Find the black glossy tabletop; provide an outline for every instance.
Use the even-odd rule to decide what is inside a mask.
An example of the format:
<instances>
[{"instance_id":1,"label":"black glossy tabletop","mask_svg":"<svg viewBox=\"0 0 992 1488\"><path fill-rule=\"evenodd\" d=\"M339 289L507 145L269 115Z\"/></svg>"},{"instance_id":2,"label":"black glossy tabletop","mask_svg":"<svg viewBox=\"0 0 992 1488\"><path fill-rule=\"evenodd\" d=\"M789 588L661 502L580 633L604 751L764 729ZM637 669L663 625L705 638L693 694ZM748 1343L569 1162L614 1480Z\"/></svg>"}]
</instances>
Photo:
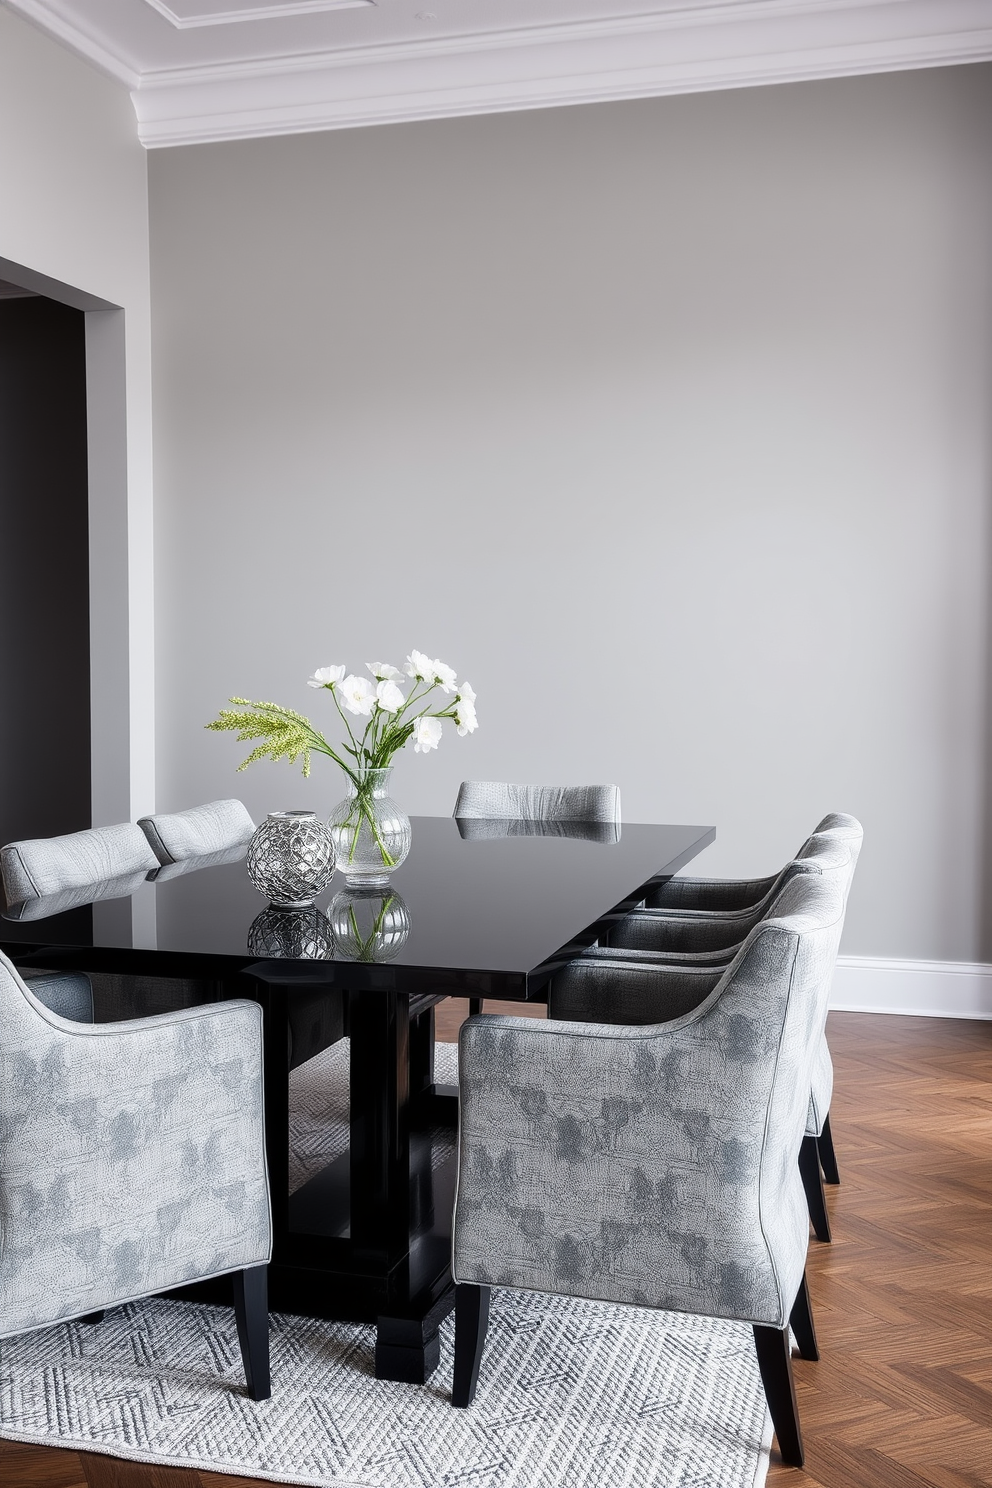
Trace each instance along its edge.
<instances>
[{"instance_id":1,"label":"black glossy tabletop","mask_svg":"<svg viewBox=\"0 0 992 1488\"><path fill-rule=\"evenodd\" d=\"M404 939L387 957L397 983L420 984L424 971L489 974L488 991L525 996L528 973L552 964L566 947L575 952L594 938L590 931L608 913L629 904L652 879L670 876L715 839L713 827L624 823L615 841L554 836L464 836L452 818L414 817L410 857L390 877L390 890L401 896L410 925ZM163 952L200 958L228 958L238 970L259 957L257 934L249 955L251 928L268 907L239 860L136 886L129 899L109 899L92 905L92 930L78 913L0 923L0 944L133 950L135 968L150 969ZM321 951L321 958L352 968L348 975L372 973L372 966L359 968L333 945ZM315 903L324 912L345 886L339 872Z\"/></svg>"}]
</instances>

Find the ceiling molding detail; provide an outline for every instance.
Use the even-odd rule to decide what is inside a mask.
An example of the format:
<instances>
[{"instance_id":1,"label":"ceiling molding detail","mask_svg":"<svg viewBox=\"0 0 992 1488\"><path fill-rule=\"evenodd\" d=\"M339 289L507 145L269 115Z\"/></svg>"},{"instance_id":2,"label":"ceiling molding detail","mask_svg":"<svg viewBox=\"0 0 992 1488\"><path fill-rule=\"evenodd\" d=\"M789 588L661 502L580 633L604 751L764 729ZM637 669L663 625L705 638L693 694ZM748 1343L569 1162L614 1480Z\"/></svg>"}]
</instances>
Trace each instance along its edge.
<instances>
[{"instance_id":1,"label":"ceiling molding detail","mask_svg":"<svg viewBox=\"0 0 992 1488\"><path fill-rule=\"evenodd\" d=\"M674 94L987 60L992 58L992 0L884 0L870 5L831 0L741 4L692 11L411 44L360 49L283 59L278 65L248 63L146 76L133 96L143 144L154 147Z\"/></svg>"},{"instance_id":2,"label":"ceiling molding detail","mask_svg":"<svg viewBox=\"0 0 992 1488\"><path fill-rule=\"evenodd\" d=\"M199 12L183 15L178 14L165 0L145 0L151 7L178 29L184 29L263 20L282 20L293 16L327 13L336 10L374 5L377 0L286 0L282 3L266 4L248 7L234 5L228 9L205 13Z\"/></svg>"},{"instance_id":3,"label":"ceiling molding detail","mask_svg":"<svg viewBox=\"0 0 992 1488\"><path fill-rule=\"evenodd\" d=\"M341 9L341 0L264 0L252 11L249 0L212 0L229 7L224 15L205 16L210 0L150 0L141 13L176 39L183 35L186 56L195 38L230 36L232 49L213 47L214 61L179 67L156 65L151 50L142 64L120 30L118 52L106 26L100 34L83 30L97 0L1 0L131 87L140 140L149 148L654 96L992 60L992 0L657 0L653 14L601 15L620 0L603 0L599 19L392 41L306 50L291 43L316 10ZM388 21L389 0L373 1L372 15ZM221 24L231 20L252 20L256 28ZM371 0L345 0L351 13ZM500 15L498 0L490 0L488 14ZM234 38L247 40L238 53Z\"/></svg>"}]
</instances>

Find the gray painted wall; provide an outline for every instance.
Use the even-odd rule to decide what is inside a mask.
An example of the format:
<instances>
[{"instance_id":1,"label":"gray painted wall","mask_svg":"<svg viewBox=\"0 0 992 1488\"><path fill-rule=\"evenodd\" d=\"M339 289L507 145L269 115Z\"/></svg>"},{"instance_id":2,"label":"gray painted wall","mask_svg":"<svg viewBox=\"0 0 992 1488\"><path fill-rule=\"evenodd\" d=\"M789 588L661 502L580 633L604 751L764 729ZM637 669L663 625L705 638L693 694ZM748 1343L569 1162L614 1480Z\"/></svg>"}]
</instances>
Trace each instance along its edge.
<instances>
[{"instance_id":1,"label":"gray painted wall","mask_svg":"<svg viewBox=\"0 0 992 1488\"><path fill-rule=\"evenodd\" d=\"M97 823L139 814L153 805L154 765L151 388L146 154L138 141L129 91L0 5L0 256L2 276L86 309L93 711L93 811ZM64 749L71 749L79 718L67 718ZM58 656L52 658L51 686L58 687ZM44 556L39 554L37 581L44 582Z\"/></svg>"},{"instance_id":2,"label":"gray painted wall","mask_svg":"<svg viewBox=\"0 0 992 1488\"><path fill-rule=\"evenodd\" d=\"M619 782L627 819L716 822L720 838L699 865L712 873L774 869L827 809L857 812L868 832L844 949L854 954L991 960L988 776L989 411L992 406L992 67L978 66L161 151L150 158L156 457L160 808L240 792L253 811L308 804L327 810L343 792L323 760L305 785L287 764L235 775L239 745L201 730L230 692L283 701L334 727L328 699L304 686L316 665L401 658L412 645L452 663L479 692L480 732L399 762L395 792L412 811L449 811L461 777Z\"/></svg>"}]
</instances>

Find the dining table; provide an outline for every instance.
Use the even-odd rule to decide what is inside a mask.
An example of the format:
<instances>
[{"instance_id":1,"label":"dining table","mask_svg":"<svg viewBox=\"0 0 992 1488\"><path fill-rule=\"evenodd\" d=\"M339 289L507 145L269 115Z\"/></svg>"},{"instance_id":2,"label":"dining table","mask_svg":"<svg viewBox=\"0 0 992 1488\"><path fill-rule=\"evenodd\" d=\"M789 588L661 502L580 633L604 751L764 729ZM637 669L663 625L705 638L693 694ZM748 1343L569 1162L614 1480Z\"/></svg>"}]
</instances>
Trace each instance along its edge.
<instances>
[{"instance_id":1,"label":"dining table","mask_svg":"<svg viewBox=\"0 0 992 1488\"><path fill-rule=\"evenodd\" d=\"M269 1274L270 1305L278 1311L374 1324L375 1373L380 1378L423 1383L439 1362L439 1325L453 1305L451 1226L456 1170L457 1086L436 1079L434 1009L446 997L546 1004L551 977L715 839L712 826L645 824L536 824L414 816L411 853L383 887L349 888L338 873L311 908L282 909L267 904L247 875L243 850L166 866L145 877L94 885L71 896L3 906L0 946L16 965L90 972L97 1020L147 1015L207 1001L250 997L262 1006L266 1145L273 1210L273 1251ZM327 1049L347 1051L340 1078L347 1081L347 1144L291 1191L289 1138L293 1074ZM187 1292L208 1301L228 1299L213 1281Z\"/></svg>"}]
</instances>

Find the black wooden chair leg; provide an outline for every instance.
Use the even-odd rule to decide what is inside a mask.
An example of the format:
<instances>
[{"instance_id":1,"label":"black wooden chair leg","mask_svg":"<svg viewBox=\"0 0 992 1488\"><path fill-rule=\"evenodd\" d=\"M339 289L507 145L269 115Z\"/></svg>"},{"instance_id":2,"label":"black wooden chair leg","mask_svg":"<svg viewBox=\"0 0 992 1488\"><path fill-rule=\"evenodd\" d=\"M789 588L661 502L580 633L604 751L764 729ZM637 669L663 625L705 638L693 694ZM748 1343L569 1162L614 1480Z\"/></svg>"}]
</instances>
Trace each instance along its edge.
<instances>
[{"instance_id":1,"label":"black wooden chair leg","mask_svg":"<svg viewBox=\"0 0 992 1488\"><path fill-rule=\"evenodd\" d=\"M784 1330L756 1324L753 1329L760 1374L783 1461L787 1465L801 1467L805 1460L792 1372L788 1327Z\"/></svg>"},{"instance_id":2,"label":"black wooden chair leg","mask_svg":"<svg viewBox=\"0 0 992 1488\"><path fill-rule=\"evenodd\" d=\"M480 998L468 998L468 1008L470 1016L481 1014L483 1010L484 999Z\"/></svg>"},{"instance_id":3,"label":"black wooden chair leg","mask_svg":"<svg viewBox=\"0 0 992 1488\"><path fill-rule=\"evenodd\" d=\"M490 1298L490 1287L471 1284L458 1284L456 1288L455 1317L455 1348L451 1404L456 1407L469 1407L475 1398L480 1367L486 1338Z\"/></svg>"},{"instance_id":4,"label":"black wooden chair leg","mask_svg":"<svg viewBox=\"0 0 992 1488\"><path fill-rule=\"evenodd\" d=\"M829 1112L824 1119L822 1131L817 1140L818 1154L825 1182L832 1185L839 1185L840 1181L829 1118Z\"/></svg>"},{"instance_id":5,"label":"black wooden chair leg","mask_svg":"<svg viewBox=\"0 0 992 1488\"><path fill-rule=\"evenodd\" d=\"M820 1169L820 1161L817 1149L817 1139L811 1135L804 1135L799 1156L799 1165L810 1217L817 1240L827 1242L831 1241L831 1235Z\"/></svg>"},{"instance_id":6,"label":"black wooden chair leg","mask_svg":"<svg viewBox=\"0 0 992 1488\"><path fill-rule=\"evenodd\" d=\"M267 1293L267 1266L263 1265L236 1272L233 1277L235 1316L244 1369L250 1398L257 1401L268 1399L271 1395Z\"/></svg>"},{"instance_id":7,"label":"black wooden chair leg","mask_svg":"<svg viewBox=\"0 0 992 1488\"><path fill-rule=\"evenodd\" d=\"M798 1346L801 1358L809 1360L819 1360L819 1353L806 1277L804 1273L790 1316L790 1324Z\"/></svg>"}]
</instances>

